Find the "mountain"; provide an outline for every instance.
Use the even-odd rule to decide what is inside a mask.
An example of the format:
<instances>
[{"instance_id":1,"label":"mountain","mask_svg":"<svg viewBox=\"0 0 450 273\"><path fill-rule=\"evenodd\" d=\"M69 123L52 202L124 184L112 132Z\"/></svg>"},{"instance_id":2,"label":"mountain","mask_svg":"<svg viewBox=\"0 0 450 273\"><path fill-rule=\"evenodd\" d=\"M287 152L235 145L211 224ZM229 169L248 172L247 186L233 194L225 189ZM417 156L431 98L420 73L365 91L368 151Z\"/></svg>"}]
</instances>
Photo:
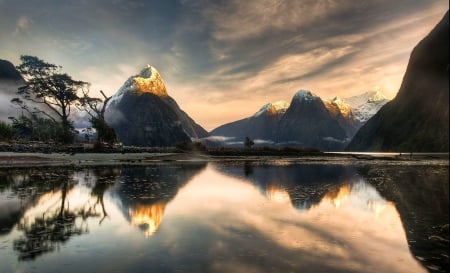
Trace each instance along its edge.
<instances>
[{"instance_id":1,"label":"mountain","mask_svg":"<svg viewBox=\"0 0 450 273\"><path fill-rule=\"evenodd\" d=\"M361 126L362 124L360 120L353 114L353 110L351 106L345 101L338 97L335 97L334 99L327 101L323 101L328 111L331 115L345 131L347 139L351 139Z\"/></svg>"},{"instance_id":2,"label":"mountain","mask_svg":"<svg viewBox=\"0 0 450 273\"><path fill-rule=\"evenodd\" d=\"M437 25L413 50L400 88L396 97L380 109L357 133L346 149L355 151L399 151L422 152L449 152L449 40L448 36L449 30L449 15L448 10L444 17Z\"/></svg>"},{"instance_id":3,"label":"mountain","mask_svg":"<svg viewBox=\"0 0 450 273\"><path fill-rule=\"evenodd\" d=\"M355 118L362 123L364 123L368 120L379 111L379 109L389 101L380 91L373 91L369 92L366 92L362 94L347 98L343 99L351 108Z\"/></svg>"},{"instance_id":4,"label":"mountain","mask_svg":"<svg viewBox=\"0 0 450 273\"><path fill-rule=\"evenodd\" d=\"M9 121L8 117L13 116L17 116L20 112L17 107L15 107L10 103L11 99L17 96L18 87L24 83L24 80L21 75L16 69L12 63L8 61L0 59L0 120L5 122Z\"/></svg>"},{"instance_id":5,"label":"mountain","mask_svg":"<svg viewBox=\"0 0 450 273\"><path fill-rule=\"evenodd\" d=\"M286 111L289 105L286 101L277 101L275 102L266 104L257 112L253 116L233 122L222 125L211 131L209 135L216 136L232 137L237 141L245 139L245 137L250 137L251 139L270 140L274 140L279 122Z\"/></svg>"},{"instance_id":6,"label":"mountain","mask_svg":"<svg viewBox=\"0 0 450 273\"><path fill-rule=\"evenodd\" d=\"M0 82L10 81L15 82L22 83L23 79L20 73L16 69L12 63L6 60L4 60L0 59Z\"/></svg>"},{"instance_id":7,"label":"mountain","mask_svg":"<svg viewBox=\"0 0 450 273\"><path fill-rule=\"evenodd\" d=\"M208 134L201 126L197 124L183 111L179 107L175 100L168 95L167 90L160 74L154 67L148 65L137 75L130 77L111 99L105 114L107 122L114 128L121 142L126 145L143 146L172 146L179 142L189 141L193 138L199 138L206 137Z\"/></svg>"},{"instance_id":8,"label":"mountain","mask_svg":"<svg viewBox=\"0 0 450 273\"><path fill-rule=\"evenodd\" d=\"M335 150L344 148L345 142L352 138L361 125L360 121L356 119L349 104L337 97L331 100L324 100L308 91L302 90L295 94L290 105L283 101L279 101L266 104L257 112L253 116L233 122L222 125L210 132L211 138L204 144L211 145L219 143L222 145L236 145L247 137L254 139L258 143L281 145L308 146L326 150L331 149ZM320 135L320 139L318 139L316 134Z\"/></svg>"},{"instance_id":9,"label":"mountain","mask_svg":"<svg viewBox=\"0 0 450 273\"><path fill-rule=\"evenodd\" d=\"M338 150L343 148L347 139L347 134L330 112L321 98L306 90L300 90L294 96L289 107L286 112L280 120L276 137L276 142L282 144L286 144L307 147L313 147L325 150Z\"/></svg>"}]
</instances>

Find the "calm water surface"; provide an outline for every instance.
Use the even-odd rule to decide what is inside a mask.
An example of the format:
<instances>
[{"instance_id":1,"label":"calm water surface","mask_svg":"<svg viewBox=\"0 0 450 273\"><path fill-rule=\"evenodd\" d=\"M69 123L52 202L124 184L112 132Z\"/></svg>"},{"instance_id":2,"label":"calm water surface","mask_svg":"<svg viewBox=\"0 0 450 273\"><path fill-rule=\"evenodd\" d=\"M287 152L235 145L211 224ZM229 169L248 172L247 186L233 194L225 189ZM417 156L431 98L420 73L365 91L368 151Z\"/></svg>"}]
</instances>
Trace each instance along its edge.
<instances>
[{"instance_id":1,"label":"calm water surface","mask_svg":"<svg viewBox=\"0 0 450 273\"><path fill-rule=\"evenodd\" d=\"M427 258L411 251L420 226L409 213L414 213L414 205L408 206L408 212L403 216L405 193L385 188L392 196L384 197L377 188L399 182L410 183L411 177L420 177L420 168L389 167L396 176L387 177L389 172L378 174L374 168L361 168L357 170L344 165L299 165L274 161L269 164L252 163L224 164L209 163L161 164L144 167L99 168L76 170L54 169L12 170L0 172L0 272L410 272L445 271L445 261L438 264L427 263ZM434 221L448 222L448 210L436 211L435 207L422 208L430 218L425 227L436 228ZM438 181L448 180L448 165L430 168ZM433 200L440 207L448 207L448 181L447 191L440 200ZM448 264L448 252L435 254L446 256ZM430 181L430 174L422 178Z\"/></svg>"}]
</instances>

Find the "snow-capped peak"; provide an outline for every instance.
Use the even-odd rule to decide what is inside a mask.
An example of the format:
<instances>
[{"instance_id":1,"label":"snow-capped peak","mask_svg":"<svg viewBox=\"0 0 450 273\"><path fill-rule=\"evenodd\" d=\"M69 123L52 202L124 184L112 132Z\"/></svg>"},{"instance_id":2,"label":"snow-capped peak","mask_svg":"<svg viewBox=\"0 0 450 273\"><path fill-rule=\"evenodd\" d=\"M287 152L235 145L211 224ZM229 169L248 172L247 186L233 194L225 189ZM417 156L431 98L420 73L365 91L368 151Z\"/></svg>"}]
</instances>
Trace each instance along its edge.
<instances>
[{"instance_id":1,"label":"snow-capped peak","mask_svg":"<svg viewBox=\"0 0 450 273\"><path fill-rule=\"evenodd\" d=\"M324 101L324 103L328 110L332 112L340 111L334 114L338 115L339 112L343 117L348 118L350 118L352 111L350 105L347 103L342 99L338 97L336 97L329 101ZM333 108L335 109L337 110L333 110Z\"/></svg>"},{"instance_id":2,"label":"snow-capped peak","mask_svg":"<svg viewBox=\"0 0 450 273\"><path fill-rule=\"evenodd\" d=\"M319 97L314 94L311 91L307 90L302 90L304 89L297 91L293 98L293 100L308 101L310 101L318 98L320 99Z\"/></svg>"},{"instance_id":3,"label":"snow-capped peak","mask_svg":"<svg viewBox=\"0 0 450 273\"><path fill-rule=\"evenodd\" d=\"M377 91L372 95L368 98L368 102L375 102L387 100L387 99L381 92L381 91L377 90L379 91Z\"/></svg>"},{"instance_id":4,"label":"snow-capped peak","mask_svg":"<svg viewBox=\"0 0 450 273\"><path fill-rule=\"evenodd\" d=\"M369 103L367 102L385 101L389 100L384 96L380 90L376 90L378 91L369 91L361 94L346 98L344 98L345 102L346 102L353 108L357 108L364 104Z\"/></svg>"},{"instance_id":5,"label":"snow-capped peak","mask_svg":"<svg viewBox=\"0 0 450 273\"><path fill-rule=\"evenodd\" d=\"M129 77L119 90L115 93L111 99L109 104L112 105L117 104L121 99L125 93L130 92L141 94L144 93L151 93L158 96L168 96L166 88L161 76L154 66L148 65L142 69L139 74Z\"/></svg>"},{"instance_id":6,"label":"snow-capped peak","mask_svg":"<svg viewBox=\"0 0 450 273\"><path fill-rule=\"evenodd\" d=\"M265 104L259 111L254 114L254 117L256 117L266 113L269 115L274 115L281 114L285 113L288 107L289 107L289 103L281 100L274 102Z\"/></svg>"},{"instance_id":7,"label":"snow-capped peak","mask_svg":"<svg viewBox=\"0 0 450 273\"><path fill-rule=\"evenodd\" d=\"M379 109L389 101L382 93L381 90L371 91L358 95L343 99L351 106L355 118L364 123L365 122L378 112Z\"/></svg>"},{"instance_id":8,"label":"snow-capped peak","mask_svg":"<svg viewBox=\"0 0 450 273\"><path fill-rule=\"evenodd\" d=\"M143 68L137 76L145 78L151 78L153 74L155 74L154 72L158 73L156 69L152 66L148 64L147 65L147 66Z\"/></svg>"}]
</instances>

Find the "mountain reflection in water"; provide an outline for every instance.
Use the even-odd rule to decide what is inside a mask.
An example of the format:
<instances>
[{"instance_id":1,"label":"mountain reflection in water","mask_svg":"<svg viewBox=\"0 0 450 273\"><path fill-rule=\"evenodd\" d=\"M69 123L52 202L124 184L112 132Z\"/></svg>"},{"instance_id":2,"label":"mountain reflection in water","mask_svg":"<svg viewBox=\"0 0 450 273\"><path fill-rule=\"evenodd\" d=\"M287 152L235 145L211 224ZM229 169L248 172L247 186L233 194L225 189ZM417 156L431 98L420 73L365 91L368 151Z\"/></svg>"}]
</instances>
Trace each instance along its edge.
<instances>
[{"instance_id":1,"label":"mountain reflection in water","mask_svg":"<svg viewBox=\"0 0 450 273\"><path fill-rule=\"evenodd\" d=\"M137 226L142 230L146 237L150 236L156 232L161 223L166 206L176 195L179 189L185 185L191 178L205 167L206 163L193 163L195 164L173 165L164 164L150 168L129 168L123 169L121 177L121 182L113 192L116 197L120 200L120 205L125 216L132 224Z\"/></svg>"},{"instance_id":2,"label":"mountain reflection in water","mask_svg":"<svg viewBox=\"0 0 450 273\"><path fill-rule=\"evenodd\" d=\"M6 209L0 210L0 221L2 228L0 235L0 272L27 271L41 272L58 271L71 272L108 271L127 272L427 272L409 252L405 232L395 204L382 197L374 186L368 183L352 168L338 165L264 164L247 163L243 164L168 163L141 167L128 167L112 169L100 168L75 171L63 170L36 170L0 173L0 205L7 204Z\"/></svg>"}]
</instances>

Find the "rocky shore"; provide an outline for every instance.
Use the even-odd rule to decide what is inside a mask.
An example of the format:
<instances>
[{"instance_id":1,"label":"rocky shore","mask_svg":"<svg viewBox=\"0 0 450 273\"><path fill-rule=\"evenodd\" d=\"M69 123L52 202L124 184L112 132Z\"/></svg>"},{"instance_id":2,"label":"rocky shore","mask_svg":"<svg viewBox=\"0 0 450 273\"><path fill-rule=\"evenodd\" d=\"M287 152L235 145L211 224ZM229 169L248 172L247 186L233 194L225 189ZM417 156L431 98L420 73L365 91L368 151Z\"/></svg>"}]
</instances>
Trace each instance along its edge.
<instances>
[{"instance_id":1,"label":"rocky shore","mask_svg":"<svg viewBox=\"0 0 450 273\"><path fill-rule=\"evenodd\" d=\"M376 164L380 162L391 162L395 164L415 164L416 162L433 161L432 164L449 165L449 154L437 154L383 153L374 154L346 153L325 153L315 150L291 148L272 149L260 147L250 149L240 148L230 149L226 148L200 149L183 149L179 147L129 147L109 146L95 147L91 144L82 144L60 145L53 143L30 143L0 143L0 169L15 167L21 168L47 166L100 166L123 165L140 165L153 164L159 162L182 161L190 162L195 161L254 161L265 162L270 161L297 162L312 164L316 163L337 164Z\"/></svg>"}]
</instances>

